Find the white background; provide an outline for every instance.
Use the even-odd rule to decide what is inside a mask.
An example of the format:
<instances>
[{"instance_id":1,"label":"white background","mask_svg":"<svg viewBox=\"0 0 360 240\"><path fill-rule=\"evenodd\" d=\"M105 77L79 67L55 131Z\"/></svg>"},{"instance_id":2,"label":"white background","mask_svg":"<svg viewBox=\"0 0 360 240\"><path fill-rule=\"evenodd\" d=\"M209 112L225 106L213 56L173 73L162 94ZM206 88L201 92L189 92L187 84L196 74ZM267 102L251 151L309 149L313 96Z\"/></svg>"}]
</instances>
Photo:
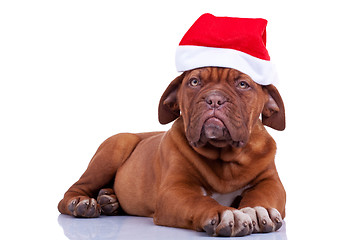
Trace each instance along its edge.
<instances>
[{"instance_id":1,"label":"white background","mask_svg":"<svg viewBox=\"0 0 360 240\"><path fill-rule=\"evenodd\" d=\"M40 238L45 234L52 239L66 239L57 223L57 204L68 187L78 179L101 142L111 135L121 132L136 132L166 130L171 125L161 126L157 120L157 107L160 96L172 79L177 76L174 63L175 49L184 33L201 14L207 12L220 16L247 17L262 17L268 20L268 49L272 60L277 66L280 78L279 90L285 103L287 118L287 129L282 132L269 130L277 142L278 150L276 161L280 176L287 191L287 235L289 239L312 239L327 236L354 237L358 229L359 217L359 135L360 27L359 6L356 1L181 1L49 1L0 1L0 191L1 215L7 222L2 227L2 235L11 234L8 238L36 236Z\"/></svg>"}]
</instances>

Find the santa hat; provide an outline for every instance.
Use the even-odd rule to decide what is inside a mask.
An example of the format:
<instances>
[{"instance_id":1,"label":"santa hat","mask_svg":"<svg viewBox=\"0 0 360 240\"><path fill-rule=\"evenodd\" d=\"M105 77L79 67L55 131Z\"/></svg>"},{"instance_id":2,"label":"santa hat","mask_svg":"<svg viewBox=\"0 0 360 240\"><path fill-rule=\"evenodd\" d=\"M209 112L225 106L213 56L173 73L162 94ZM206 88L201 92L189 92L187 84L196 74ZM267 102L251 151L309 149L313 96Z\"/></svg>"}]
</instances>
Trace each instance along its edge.
<instances>
[{"instance_id":1,"label":"santa hat","mask_svg":"<svg viewBox=\"0 0 360 240\"><path fill-rule=\"evenodd\" d=\"M257 83L263 85L267 85L275 83L277 78L275 67L270 61L270 57L266 48L266 30L267 20L263 19L259 19L222 17L216 17L210 14L203 14L191 27L185 34L177 48L176 55L176 67L179 72L190 70L201 67L211 66L216 67L224 67L236 69L250 76Z\"/></svg>"}]
</instances>

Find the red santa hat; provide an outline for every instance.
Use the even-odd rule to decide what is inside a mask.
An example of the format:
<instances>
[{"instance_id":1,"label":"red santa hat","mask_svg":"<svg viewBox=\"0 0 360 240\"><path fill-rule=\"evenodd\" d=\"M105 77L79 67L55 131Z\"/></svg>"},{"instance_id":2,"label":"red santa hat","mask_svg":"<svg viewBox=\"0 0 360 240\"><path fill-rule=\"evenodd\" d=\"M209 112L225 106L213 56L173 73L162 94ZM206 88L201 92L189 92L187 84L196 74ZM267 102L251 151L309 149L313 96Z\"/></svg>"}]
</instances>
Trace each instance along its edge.
<instances>
[{"instance_id":1,"label":"red santa hat","mask_svg":"<svg viewBox=\"0 0 360 240\"><path fill-rule=\"evenodd\" d=\"M176 55L176 67L179 72L185 71L201 67L211 66L216 67L224 67L236 69L250 76L257 83L263 85L268 85L276 82L277 76L274 64L270 61L270 57L266 48L266 30L267 20L263 19L259 19L222 17L216 17L210 14L203 14L191 27L185 34L177 48Z\"/></svg>"}]
</instances>

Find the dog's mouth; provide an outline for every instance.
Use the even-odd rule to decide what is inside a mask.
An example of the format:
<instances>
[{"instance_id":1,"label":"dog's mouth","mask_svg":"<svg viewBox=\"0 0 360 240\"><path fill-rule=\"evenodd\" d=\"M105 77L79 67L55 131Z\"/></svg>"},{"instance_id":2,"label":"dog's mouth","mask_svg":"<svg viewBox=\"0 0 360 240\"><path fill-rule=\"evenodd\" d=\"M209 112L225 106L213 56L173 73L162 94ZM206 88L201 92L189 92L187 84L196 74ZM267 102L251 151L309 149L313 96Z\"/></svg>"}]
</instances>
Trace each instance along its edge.
<instances>
[{"instance_id":1,"label":"dog's mouth","mask_svg":"<svg viewBox=\"0 0 360 240\"><path fill-rule=\"evenodd\" d=\"M231 134L227 125L230 125L229 122L224 121L225 118L221 118L215 114L211 114L211 115L204 118L200 133L199 134L195 141L191 141L189 143L195 147L202 147L207 144L211 144L212 146L221 148L230 145L237 148L245 145L245 142L242 140L234 140L234 138Z\"/></svg>"},{"instance_id":2,"label":"dog's mouth","mask_svg":"<svg viewBox=\"0 0 360 240\"><path fill-rule=\"evenodd\" d=\"M206 143L206 141L212 145L218 147L225 147L228 143L229 139L231 139L231 136L223 121L216 117L210 117L204 122L201 133L200 140L201 141L205 143Z\"/></svg>"},{"instance_id":3,"label":"dog's mouth","mask_svg":"<svg viewBox=\"0 0 360 240\"><path fill-rule=\"evenodd\" d=\"M228 130L225 125L219 118L215 117L209 117L204 123L202 129L202 134L204 134L208 139L213 140L211 139L218 140L226 140L230 135Z\"/></svg>"}]
</instances>

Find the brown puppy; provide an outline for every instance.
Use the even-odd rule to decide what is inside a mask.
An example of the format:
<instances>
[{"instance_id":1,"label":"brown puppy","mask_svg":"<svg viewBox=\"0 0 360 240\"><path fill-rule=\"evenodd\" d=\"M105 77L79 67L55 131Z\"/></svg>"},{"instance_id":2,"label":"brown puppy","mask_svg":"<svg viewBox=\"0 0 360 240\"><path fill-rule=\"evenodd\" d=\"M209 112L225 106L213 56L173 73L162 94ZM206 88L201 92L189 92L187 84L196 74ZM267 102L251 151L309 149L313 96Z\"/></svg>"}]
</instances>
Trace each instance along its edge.
<instances>
[{"instance_id":1,"label":"brown puppy","mask_svg":"<svg viewBox=\"0 0 360 240\"><path fill-rule=\"evenodd\" d=\"M274 85L264 86L258 85L248 76L234 69L210 67L185 72L174 80L166 90L161 98L159 106L159 120L163 125L176 119L170 131L138 134L118 134L108 139L100 146L83 175L65 194L58 207L61 213L82 217L98 217L101 212L108 215L119 214L120 210L132 215L153 217L155 224L205 231L211 236L242 236L257 232L271 232L280 228L285 214L285 191L279 178L274 163L276 144L262 124L281 130L285 129L285 117L283 101ZM112 188L99 191L107 186ZM258 119L262 114L262 122Z\"/></svg>"}]
</instances>

